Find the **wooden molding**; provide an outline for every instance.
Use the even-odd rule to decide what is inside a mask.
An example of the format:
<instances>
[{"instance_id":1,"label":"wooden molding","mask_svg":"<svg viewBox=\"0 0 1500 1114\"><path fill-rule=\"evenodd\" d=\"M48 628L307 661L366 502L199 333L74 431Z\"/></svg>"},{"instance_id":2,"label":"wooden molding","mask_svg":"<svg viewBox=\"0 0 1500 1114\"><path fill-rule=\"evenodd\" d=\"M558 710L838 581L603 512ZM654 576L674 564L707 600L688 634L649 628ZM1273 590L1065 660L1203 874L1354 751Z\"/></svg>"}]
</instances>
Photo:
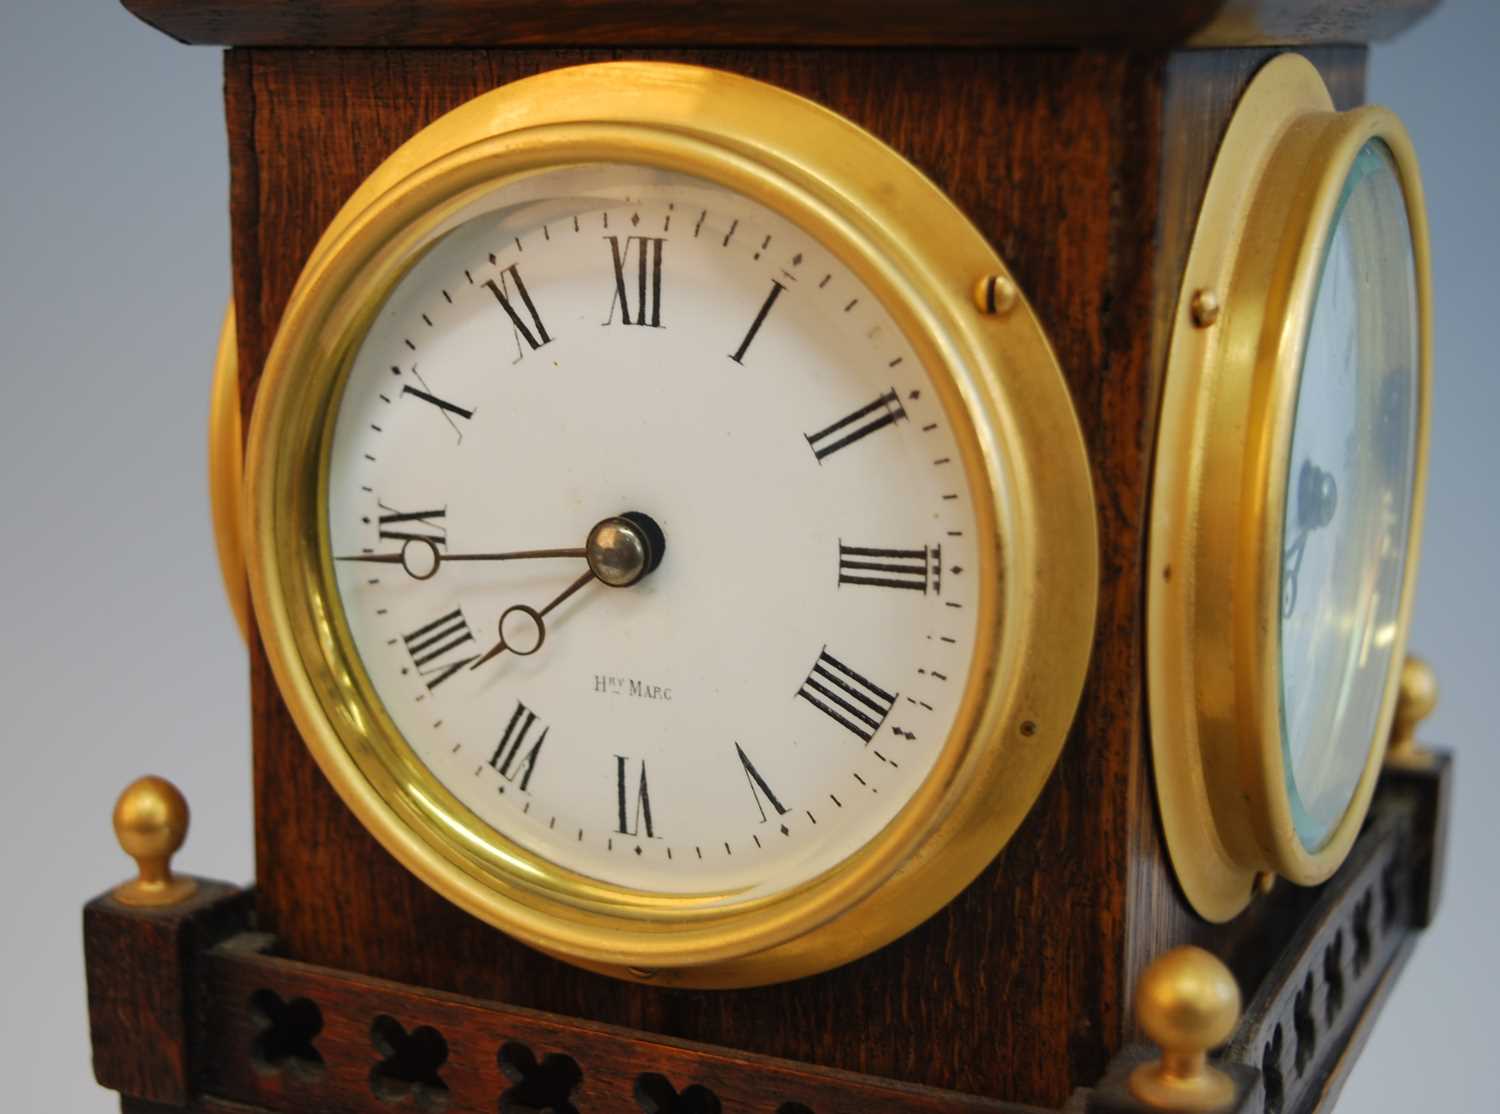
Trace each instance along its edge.
<instances>
[{"instance_id":1,"label":"wooden molding","mask_svg":"<svg viewBox=\"0 0 1500 1114\"><path fill-rule=\"evenodd\" d=\"M728 0L722 3L684 3L678 0L316 0L270 4L262 0L123 0L124 6L141 19L183 43L278 47L591 46L843 46L922 45L931 46L1114 45L1135 48L1183 45L1228 46L1373 42L1391 37L1426 15L1439 0L1133 0L1104 4L1091 0L929 0L925 3L860 0L831 0L811 5L768 0Z\"/></svg>"}]
</instances>

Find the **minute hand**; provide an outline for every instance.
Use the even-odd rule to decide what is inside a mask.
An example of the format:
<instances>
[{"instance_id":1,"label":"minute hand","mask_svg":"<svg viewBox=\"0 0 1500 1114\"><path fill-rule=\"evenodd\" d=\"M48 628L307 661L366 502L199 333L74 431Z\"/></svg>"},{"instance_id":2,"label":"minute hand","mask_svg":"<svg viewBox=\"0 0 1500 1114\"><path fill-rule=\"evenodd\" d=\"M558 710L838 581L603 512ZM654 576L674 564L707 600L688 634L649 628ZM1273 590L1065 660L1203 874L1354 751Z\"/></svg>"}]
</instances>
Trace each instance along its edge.
<instances>
[{"instance_id":1,"label":"minute hand","mask_svg":"<svg viewBox=\"0 0 1500 1114\"><path fill-rule=\"evenodd\" d=\"M398 554L367 554L336 556L336 561L402 565L408 574L417 580L425 580L434 575L444 562L494 562L516 560L558 558L585 558L588 552L582 547L553 548L485 553L455 554L442 552L435 543L427 539L407 539Z\"/></svg>"}]
</instances>

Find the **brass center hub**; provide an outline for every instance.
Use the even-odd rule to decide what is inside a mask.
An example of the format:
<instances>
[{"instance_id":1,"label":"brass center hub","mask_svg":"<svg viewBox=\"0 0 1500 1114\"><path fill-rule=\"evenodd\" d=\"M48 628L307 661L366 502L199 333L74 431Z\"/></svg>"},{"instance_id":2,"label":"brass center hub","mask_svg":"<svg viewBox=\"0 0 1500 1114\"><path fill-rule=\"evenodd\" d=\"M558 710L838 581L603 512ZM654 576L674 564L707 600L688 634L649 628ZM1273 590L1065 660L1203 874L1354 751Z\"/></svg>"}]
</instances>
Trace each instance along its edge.
<instances>
[{"instance_id":1,"label":"brass center hub","mask_svg":"<svg viewBox=\"0 0 1500 1114\"><path fill-rule=\"evenodd\" d=\"M665 537L659 525L647 515L634 511L602 520L591 529L586 545L586 558L590 568L600 581L612 587L627 587L635 584L658 567L665 549Z\"/></svg>"}]
</instances>

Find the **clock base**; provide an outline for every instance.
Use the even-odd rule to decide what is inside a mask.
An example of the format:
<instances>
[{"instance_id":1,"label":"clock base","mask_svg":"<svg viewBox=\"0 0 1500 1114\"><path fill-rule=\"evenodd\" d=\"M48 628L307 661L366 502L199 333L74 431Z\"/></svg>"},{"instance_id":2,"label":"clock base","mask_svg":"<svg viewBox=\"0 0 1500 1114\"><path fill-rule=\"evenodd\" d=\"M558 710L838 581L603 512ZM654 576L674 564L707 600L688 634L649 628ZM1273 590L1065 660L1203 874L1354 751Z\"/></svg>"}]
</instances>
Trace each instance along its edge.
<instances>
[{"instance_id":1,"label":"clock base","mask_svg":"<svg viewBox=\"0 0 1500 1114\"><path fill-rule=\"evenodd\" d=\"M473 1114L550 1108L598 1111L764 1111L779 1114L847 1114L878 1109L899 1114L1037 1114L1037 1108L701 1044L344 972L279 955L275 936L255 931L255 892L201 879L197 895L176 907L142 909L102 895L85 908L85 939L95 1070L101 1085L121 1091L126 1114L332 1111L373 1114L406 1099L419 1111ZM1274 957L1227 956L1232 966L1269 972L1250 992L1246 1011L1219 1061L1236 1084L1235 1110L1293 1114L1330 1108L1388 992L1435 911L1444 850L1451 759L1425 750L1389 765L1368 824L1342 870L1318 891L1282 887L1272 897L1289 927L1286 946ZM1098 1084L1074 1095L1065 1109L1095 1114L1147 1111L1127 1090L1129 1074L1153 1054L1142 1045L1122 1049Z\"/></svg>"}]
</instances>

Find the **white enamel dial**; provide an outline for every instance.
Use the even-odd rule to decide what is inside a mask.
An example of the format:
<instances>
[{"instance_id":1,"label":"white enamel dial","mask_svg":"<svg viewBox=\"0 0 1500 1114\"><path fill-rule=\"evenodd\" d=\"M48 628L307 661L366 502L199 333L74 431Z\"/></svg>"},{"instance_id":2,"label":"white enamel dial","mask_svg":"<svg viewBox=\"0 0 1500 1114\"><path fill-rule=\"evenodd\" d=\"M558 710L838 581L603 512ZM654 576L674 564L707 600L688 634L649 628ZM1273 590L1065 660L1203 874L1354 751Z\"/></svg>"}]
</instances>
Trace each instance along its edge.
<instances>
[{"instance_id":1,"label":"white enamel dial","mask_svg":"<svg viewBox=\"0 0 1500 1114\"><path fill-rule=\"evenodd\" d=\"M479 201L405 275L372 322L339 396L327 472L327 529L342 615L369 681L410 749L458 799L494 829L558 866L623 887L735 897L781 891L821 874L860 848L897 814L928 774L958 716L975 646L979 573L974 508L953 423L923 365L883 306L821 244L755 201L695 178L633 166L593 165L556 170L514 182ZM579 555L503 560L457 560L518 551L581 549L596 523L629 512L649 519L666 539L659 566L629 587L606 586ZM489 654L517 605L537 611L582 579L580 587L540 619L546 635L534 652ZM508 646L530 651L540 635L537 619L515 609L503 630Z\"/></svg>"},{"instance_id":2,"label":"white enamel dial","mask_svg":"<svg viewBox=\"0 0 1500 1114\"><path fill-rule=\"evenodd\" d=\"M1312 851L1322 846L1347 809L1365 767L1376 729L1395 645L1410 532L1416 454L1419 339L1414 255L1400 179L1386 146L1374 140L1361 151L1350 173L1332 230L1308 332L1291 447L1283 540L1281 635L1283 737L1287 750L1288 787L1298 836Z\"/></svg>"}]
</instances>

